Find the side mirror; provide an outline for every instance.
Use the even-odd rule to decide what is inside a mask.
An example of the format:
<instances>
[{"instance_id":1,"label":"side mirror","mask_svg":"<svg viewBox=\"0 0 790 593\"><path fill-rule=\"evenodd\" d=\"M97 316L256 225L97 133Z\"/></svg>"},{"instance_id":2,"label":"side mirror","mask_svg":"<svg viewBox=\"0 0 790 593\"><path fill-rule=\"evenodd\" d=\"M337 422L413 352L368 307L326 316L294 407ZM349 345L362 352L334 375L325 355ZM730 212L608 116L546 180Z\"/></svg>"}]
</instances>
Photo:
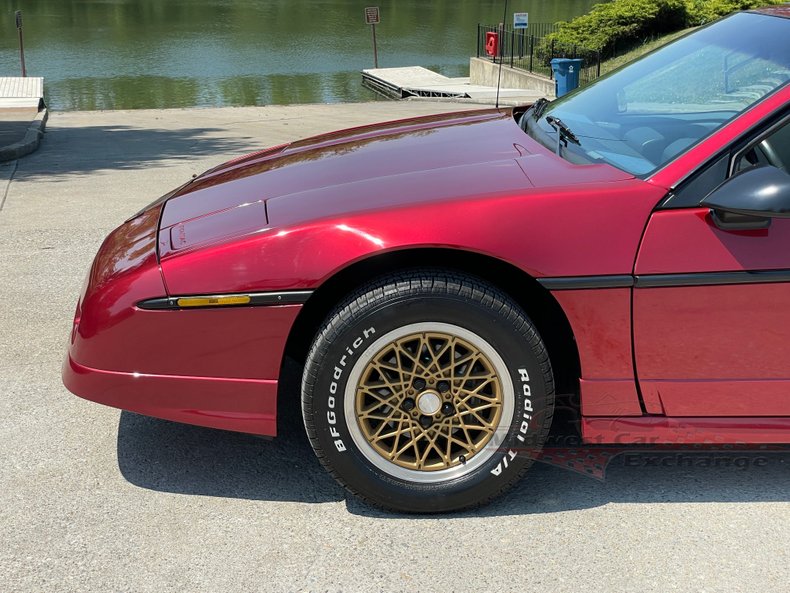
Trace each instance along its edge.
<instances>
[{"instance_id":1,"label":"side mirror","mask_svg":"<svg viewBox=\"0 0 790 593\"><path fill-rule=\"evenodd\" d=\"M762 166L749 168L734 175L719 186L701 201L701 206L711 208L714 221L720 228L727 230L743 230L765 228L769 227L771 218L790 218L790 175L773 166Z\"/></svg>"}]
</instances>

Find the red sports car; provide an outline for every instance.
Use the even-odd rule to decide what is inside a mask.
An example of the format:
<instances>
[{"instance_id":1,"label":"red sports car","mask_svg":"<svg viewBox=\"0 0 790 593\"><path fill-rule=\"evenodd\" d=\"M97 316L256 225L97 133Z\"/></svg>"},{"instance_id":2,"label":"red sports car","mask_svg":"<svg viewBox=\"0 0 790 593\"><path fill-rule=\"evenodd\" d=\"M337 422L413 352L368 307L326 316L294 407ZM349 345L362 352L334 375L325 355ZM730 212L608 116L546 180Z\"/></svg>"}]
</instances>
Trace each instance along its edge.
<instances>
[{"instance_id":1,"label":"red sports car","mask_svg":"<svg viewBox=\"0 0 790 593\"><path fill-rule=\"evenodd\" d=\"M67 387L81 397L143 414L205 426L275 436L279 406L301 406L308 436L321 462L348 490L384 508L418 512L448 511L486 502L510 486L531 464L551 429L556 398L577 394L580 436L591 443L790 443L790 7L739 13L700 29L575 93L522 108L465 112L357 128L260 151L211 170L162 197L111 233L98 252L78 303L63 378ZM295 368L301 379L301 394L283 378Z\"/></svg>"}]
</instances>

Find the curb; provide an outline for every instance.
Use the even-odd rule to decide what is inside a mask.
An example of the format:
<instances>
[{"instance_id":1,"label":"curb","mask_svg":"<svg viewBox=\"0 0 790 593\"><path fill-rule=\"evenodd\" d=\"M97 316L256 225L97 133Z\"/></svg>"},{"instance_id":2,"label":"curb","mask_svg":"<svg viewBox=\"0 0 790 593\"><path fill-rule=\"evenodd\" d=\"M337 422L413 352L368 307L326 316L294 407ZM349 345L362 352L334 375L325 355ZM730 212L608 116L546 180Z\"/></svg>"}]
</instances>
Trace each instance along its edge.
<instances>
[{"instance_id":1,"label":"curb","mask_svg":"<svg viewBox=\"0 0 790 593\"><path fill-rule=\"evenodd\" d=\"M24 138L20 141L4 147L0 147L0 162L5 161L14 160L31 153L37 149L44 134L48 117L48 110L45 108L38 112L26 131Z\"/></svg>"}]
</instances>

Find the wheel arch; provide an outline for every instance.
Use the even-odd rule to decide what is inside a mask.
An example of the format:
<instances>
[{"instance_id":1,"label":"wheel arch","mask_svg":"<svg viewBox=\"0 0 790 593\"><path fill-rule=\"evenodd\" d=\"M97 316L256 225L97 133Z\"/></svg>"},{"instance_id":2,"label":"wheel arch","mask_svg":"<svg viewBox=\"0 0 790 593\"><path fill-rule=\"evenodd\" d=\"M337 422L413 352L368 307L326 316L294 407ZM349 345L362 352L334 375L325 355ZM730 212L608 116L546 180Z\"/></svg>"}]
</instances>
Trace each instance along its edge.
<instances>
[{"instance_id":1,"label":"wheel arch","mask_svg":"<svg viewBox=\"0 0 790 593\"><path fill-rule=\"evenodd\" d=\"M442 267L481 278L504 292L522 307L537 328L547 348L554 372L558 406L578 408L578 381L580 377L580 359L572 329L565 312L555 298L530 275L514 265L494 257L457 249L427 247L407 249L373 255L341 269L317 288L295 320L288 337L283 357L278 392L278 416L289 406L299 401L299 397L291 394L300 392L301 372L313 339L325 318L340 300L355 289L379 276L393 272L426 267Z\"/></svg>"}]
</instances>

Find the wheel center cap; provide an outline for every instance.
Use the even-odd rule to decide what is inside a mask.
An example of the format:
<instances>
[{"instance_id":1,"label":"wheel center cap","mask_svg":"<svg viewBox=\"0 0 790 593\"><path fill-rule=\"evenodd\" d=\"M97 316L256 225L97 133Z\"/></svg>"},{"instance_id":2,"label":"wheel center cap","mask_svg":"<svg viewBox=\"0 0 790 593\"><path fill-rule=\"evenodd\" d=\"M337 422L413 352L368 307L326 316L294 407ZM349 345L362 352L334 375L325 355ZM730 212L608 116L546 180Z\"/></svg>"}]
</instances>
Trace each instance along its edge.
<instances>
[{"instance_id":1,"label":"wheel center cap","mask_svg":"<svg viewBox=\"0 0 790 593\"><path fill-rule=\"evenodd\" d=\"M440 410L442 401L438 393L434 391L429 390L421 393L417 399L417 405L421 413L428 415L432 415L436 413Z\"/></svg>"}]
</instances>

